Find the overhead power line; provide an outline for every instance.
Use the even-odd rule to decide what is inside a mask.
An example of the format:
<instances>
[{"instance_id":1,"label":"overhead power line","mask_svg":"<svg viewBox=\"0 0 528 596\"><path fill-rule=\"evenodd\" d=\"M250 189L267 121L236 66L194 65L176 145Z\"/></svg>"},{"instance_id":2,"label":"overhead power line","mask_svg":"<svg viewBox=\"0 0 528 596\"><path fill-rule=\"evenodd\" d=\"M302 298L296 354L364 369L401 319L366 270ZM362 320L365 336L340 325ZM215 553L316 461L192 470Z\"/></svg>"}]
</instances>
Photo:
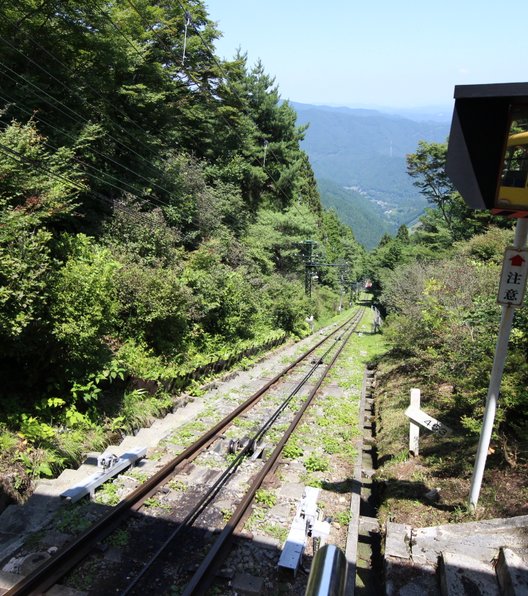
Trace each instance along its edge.
<instances>
[{"instance_id":1,"label":"overhead power line","mask_svg":"<svg viewBox=\"0 0 528 596\"><path fill-rule=\"evenodd\" d=\"M14 160L28 165L56 179L68 184L73 188L82 192L86 192L86 188L76 181L72 180L61 174L53 171L43 165L40 160L32 159L0 142L0 152ZM120 202L95 191L91 190L88 193L91 197L102 203L107 205L114 209L120 210L128 213L131 218L137 221L151 226L152 222L144 215L139 212L128 209Z\"/></svg>"},{"instance_id":2,"label":"overhead power line","mask_svg":"<svg viewBox=\"0 0 528 596\"><path fill-rule=\"evenodd\" d=\"M0 94L0 99L9 104L15 105L17 109L27 114L36 120L55 130L60 134L65 136L70 139L76 141L77 137L61 129L44 119L38 114L19 104L13 99ZM145 181L150 184L153 184L150 180L119 162L112 157L99 151L95 148L91 146L90 151L102 157L102 158ZM109 177L124 184L134 190L131 192L136 193L138 189L126 182L122 182L120 179L89 164L82 162L86 166L99 172L102 176ZM170 204L158 198L151 197L148 199L142 197L141 200L148 202L155 206L170 206ZM46 142L46 145L58 151L58 148ZM80 163L82 160L76 160ZM129 190L121 189L129 192Z\"/></svg>"},{"instance_id":3,"label":"overhead power line","mask_svg":"<svg viewBox=\"0 0 528 596\"><path fill-rule=\"evenodd\" d=\"M38 86L17 73L12 69L6 65L4 65L9 71L29 85L53 101L50 101L41 95L37 94L43 101L75 122L80 123L88 123L89 121L83 116L46 92ZM227 79L227 75L206 42L198 29L192 21L191 16L183 7L180 2L177 2L184 13L187 26L192 25L194 30L200 38L202 44L218 68L220 73ZM94 4L109 21L112 25L135 51L144 59L144 55L137 50L137 47L130 39L111 18L106 11L102 10L99 5ZM46 69L24 54L4 38L0 38L5 42L44 72L54 80L70 91L71 89ZM256 157L256 161L260 164L275 188L276 191L288 200L289 198L280 187L274 177L266 166L265 162ZM106 133L109 138L113 140L126 150L137 156L154 169L158 169L153 164L149 162L141 155L108 133ZM146 22L144 17L132 1L128 0L129 3L142 20L144 26L147 26L159 39L159 32ZM237 129L220 113L220 117L225 123L235 134L239 141L244 142ZM57 62L66 68L64 64L55 56L35 40L31 40ZM101 152L95 151L100 155L111 161L116 165L130 172L133 171L109 156L105 156ZM134 172L134 174L167 193L172 194L167 189L160 186L156 183ZM187 72L187 76L194 81L196 85L200 86L200 82L195 79L193 73ZM137 123L122 112L134 125L147 134ZM243 100L237 92L233 89L234 94L238 99L243 108ZM304 220L304 215L299 210L295 202L291 202L292 206L296 209ZM86 86L91 89L106 101L108 101L102 95L87 84ZM157 202L161 205L169 205L160 199ZM77 95L86 105L90 105L85 99ZM216 100L210 88L206 86L212 97ZM12 76L6 73L9 79L16 81ZM270 153L279 161L273 152L270 147ZM168 52L173 52L173 48L168 48ZM166 44L161 40L163 46L167 49ZM147 149L151 149L145 145L142 145ZM44 122L43 118L39 119Z\"/></svg>"},{"instance_id":4,"label":"overhead power line","mask_svg":"<svg viewBox=\"0 0 528 596\"><path fill-rule=\"evenodd\" d=\"M202 45L218 68L225 80L228 80L228 76L207 44L197 27L195 26L190 14L178 0L178 4L186 20L190 18L190 23L201 41ZM160 36L159 31L155 29L145 20L145 16L138 9L133 0L127 0L127 2L140 17L144 25L157 36L166 51L174 54L174 50L166 45L164 41ZM265 159L255 158L272 183L276 192L281 195L288 201L290 197L283 191L266 165ZM235 134L241 144L244 140L238 131L220 112L219 116L224 122ZM304 215L299 209L295 202L290 203L309 227L310 225L305 219ZM233 93L239 101L241 109L243 108L244 101L234 88ZM200 81L197 81L192 72L185 73L200 87ZM278 163L279 160L272 150L267 149ZM212 97L216 102L217 98L213 96L211 91L206 85L206 87ZM251 118L250 114L242 110L244 114Z\"/></svg>"},{"instance_id":5,"label":"overhead power line","mask_svg":"<svg viewBox=\"0 0 528 596\"><path fill-rule=\"evenodd\" d=\"M46 74L50 78L58 83L70 93L82 100L80 101L96 113L97 108L77 93L68 85L59 79L47 69L25 54L17 48L11 42L0 35L1 40ZM26 80L23 76L6 66L12 73L21 78L27 83L68 110L71 114L66 113L66 112L40 95L38 96L52 107L78 123L83 122L89 122L85 117L70 108L46 92L36 85ZM111 135L108 131L105 131L106 136L128 151L140 158L143 162L147 164L152 171L159 175L162 171L143 155L137 152ZM150 134L145 130L118 106L112 103L112 108L124 116L125 120L147 136ZM32 38L31 42L50 57L67 71L69 70L67 66L51 52ZM110 119L110 122L114 124L124 133L146 149L150 153L152 149L136 137L131 137L131 132L116 122ZM83 81L84 86L89 89L106 103L109 103L107 98L99 91L85 81ZM150 184L171 195L169 190L163 187L152 180L148 180ZM13 23L4 13L4 18L9 22ZM11 80L15 81L12 76L7 75ZM112 25L118 29L116 25ZM143 59L145 58L140 54Z\"/></svg>"}]
</instances>

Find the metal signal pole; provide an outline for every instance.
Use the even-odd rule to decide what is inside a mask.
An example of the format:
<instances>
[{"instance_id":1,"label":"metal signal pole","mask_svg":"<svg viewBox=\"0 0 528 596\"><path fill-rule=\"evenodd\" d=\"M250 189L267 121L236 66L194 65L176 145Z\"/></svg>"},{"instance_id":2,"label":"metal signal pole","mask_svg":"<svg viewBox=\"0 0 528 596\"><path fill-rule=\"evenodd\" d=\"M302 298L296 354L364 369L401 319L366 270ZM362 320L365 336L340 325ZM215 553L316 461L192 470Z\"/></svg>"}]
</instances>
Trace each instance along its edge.
<instances>
[{"instance_id":1,"label":"metal signal pole","mask_svg":"<svg viewBox=\"0 0 528 596\"><path fill-rule=\"evenodd\" d=\"M306 240L301 243L303 257L305 265L305 294L309 297L311 297L313 274L320 267L336 267L340 269L340 282L342 287L340 300L342 304L343 294L343 288L345 284L345 272L350 266L349 262L328 263L315 261L314 248L317 244L317 242L310 240Z\"/></svg>"},{"instance_id":2,"label":"metal signal pole","mask_svg":"<svg viewBox=\"0 0 528 596\"><path fill-rule=\"evenodd\" d=\"M499 393L506 357L515 308L522 304L522 296L519 304L503 303L501 320L487 397L482 427L472 479L469 500L469 508L474 511L478 502L486 461L493 429ZM525 248L528 234L528 219L518 219L517 223L513 251L521 251ZM510 276L519 276L517 284L526 283L526 275L515 272L510 272ZM508 265L505 258L503 273ZM499 290L499 303L501 300L501 290ZM516 257L510 257L509 261L513 261ZM511 280L517 277L510 277ZM509 257L507 252L505 257ZM521 291L521 287L516 291Z\"/></svg>"}]
</instances>

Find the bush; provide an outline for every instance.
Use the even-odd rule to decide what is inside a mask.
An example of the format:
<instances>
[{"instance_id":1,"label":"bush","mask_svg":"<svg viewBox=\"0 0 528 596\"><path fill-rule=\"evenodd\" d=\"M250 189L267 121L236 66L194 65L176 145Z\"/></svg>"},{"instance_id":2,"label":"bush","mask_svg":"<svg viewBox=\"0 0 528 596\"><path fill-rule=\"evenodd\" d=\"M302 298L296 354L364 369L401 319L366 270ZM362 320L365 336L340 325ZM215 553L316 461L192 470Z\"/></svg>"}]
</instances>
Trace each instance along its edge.
<instances>
[{"instance_id":1,"label":"bush","mask_svg":"<svg viewBox=\"0 0 528 596\"><path fill-rule=\"evenodd\" d=\"M149 266L143 263L133 262L127 259L122 262L122 266L117 273L116 280L118 285L120 334L123 339L133 338L136 342L143 342L157 353L173 354L182 350L185 345L188 325L188 312L193 302L189 291L182 282L178 273L173 267Z\"/></svg>"},{"instance_id":2,"label":"bush","mask_svg":"<svg viewBox=\"0 0 528 596\"><path fill-rule=\"evenodd\" d=\"M52 322L52 332L59 345L60 358L64 358L66 370L71 371L72 379L84 376L85 372L98 368L106 355L104 337L113 332L118 309L116 279L116 273L120 266L111 256L110 252L83 234L73 236L64 234L58 247L65 257L64 265L55 273L52 287L50 291L51 297L50 311Z\"/></svg>"},{"instance_id":3,"label":"bush","mask_svg":"<svg viewBox=\"0 0 528 596\"><path fill-rule=\"evenodd\" d=\"M425 265L416 263L393 273L388 280L382 296L389 312L385 333L397 351L405 353L407 366L412 362L415 373L423 376L423 387L429 387L432 405L447 415L451 414L467 432L479 434L500 319L500 310L496 302L496 287L499 269L496 263L496 252L500 243L496 237L503 238L508 234L501 230L474 238L463 247L464 256ZM495 437L504 432L511 433L515 426L525 418L527 401L524 389L528 381L528 368L523 355L528 345L526 338L526 316L520 312L515 317L511 337L516 349L509 352L502 380L500 406L496 415ZM453 390L446 392L437 391L438 386L450 386ZM475 261L477 255L484 261Z\"/></svg>"},{"instance_id":4,"label":"bush","mask_svg":"<svg viewBox=\"0 0 528 596\"><path fill-rule=\"evenodd\" d=\"M304 292L304 287L300 282L290 280L274 275L264 289L264 304L269 317L270 326L274 329L278 328L298 336L304 336L309 330L305 319L311 312L310 303Z\"/></svg>"}]
</instances>

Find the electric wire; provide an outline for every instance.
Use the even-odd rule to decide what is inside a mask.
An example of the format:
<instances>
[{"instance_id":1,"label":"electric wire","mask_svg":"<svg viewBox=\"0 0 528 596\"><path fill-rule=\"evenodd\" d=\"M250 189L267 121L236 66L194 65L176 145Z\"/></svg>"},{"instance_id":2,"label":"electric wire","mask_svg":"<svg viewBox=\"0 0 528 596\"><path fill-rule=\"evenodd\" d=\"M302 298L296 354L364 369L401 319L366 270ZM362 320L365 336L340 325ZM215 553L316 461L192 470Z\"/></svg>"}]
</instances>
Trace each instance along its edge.
<instances>
[{"instance_id":1,"label":"electric wire","mask_svg":"<svg viewBox=\"0 0 528 596\"><path fill-rule=\"evenodd\" d=\"M109 160L123 168L135 174L139 177L144 179L148 183L158 187L162 190L163 190L169 194L173 194L168 191L169 190L163 188L156 184L152 181L139 174L138 174L126 166L118 162L112 158L108 156L104 157ZM150 201L151 201L159 206L161 206L170 207L171 205L165 201L164 201L158 197L155 198L151 197ZM46 99L39 96L42 99L52 107L56 107L55 106L46 100ZM79 124L84 124L80 121L72 118L75 122ZM97 151L98 150L93 149L93 151L99 154L104 156L105 155ZM67 116L69 115L64 112L64 111L59 109L59 111ZM12 80L15 80L8 74L6 76ZM56 128L58 127L56 127L52 125L49 125L56 129L60 131L61 130ZM72 136L65 133L67 132L61 131L62 132L67 136ZM44 121L42 118L38 117L39 121ZM27 109L19 108L22 109L27 113L28 111ZM4 64L0 60L0 65ZM7 100L12 103L13 103L12 100ZM17 105L15 101L14 105ZM17 75L20 76L22 75ZM145 200L147 199L142 199Z\"/></svg>"},{"instance_id":2,"label":"electric wire","mask_svg":"<svg viewBox=\"0 0 528 596\"><path fill-rule=\"evenodd\" d=\"M267 175L273 186L276 192L284 197L288 203L290 198L279 185L272 174L269 169L265 167L265 162L255 155L255 159ZM228 79L227 75L203 38L203 37L191 19L191 23L193 29L200 39L209 56L215 63L226 81ZM150 29L155 35L159 36L159 32L150 25L132 0L127 0L127 2L141 18L144 25ZM243 144L243 140L238 130L220 112L219 116L224 122L235 134L239 141ZM292 200L291 204L301 217L304 222L309 226L311 225L306 219L304 214L300 211L296 203ZM233 89L232 90L240 103L242 109L245 100ZM188 71L187 76L194 80L195 84L200 86L199 82L195 79L193 74ZM185 16L187 18L188 13L179 1L177 2ZM163 44L167 51L173 52L173 49ZM211 94L212 99L216 100L208 86L206 86ZM273 157L279 162L277 156L270 150ZM251 115L243 111L244 115L248 116L252 120ZM163 42L160 37L160 41Z\"/></svg>"},{"instance_id":3,"label":"electric wire","mask_svg":"<svg viewBox=\"0 0 528 596\"><path fill-rule=\"evenodd\" d=\"M228 80L228 77L224 69L209 46L199 30L191 20L191 24L194 30L208 54L215 63L224 79ZM268 150L277 162L280 163L280 161L267 140L265 140L264 155L262 162L258 157L257 159L264 170L275 184L277 190L281 192L286 199L288 199L287 195L282 190L277 184L265 166L266 162L266 154ZM244 100L239 94L237 90L233 86L232 91L239 101L241 106L243 106ZM302 218L305 223L308 223L303 215L298 208L295 202L292 202L292 205ZM180 1L176 0L184 14L189 14L185 9ZM126 0L130 3L132 0Z\"/></svg>"},{"instance_id":4,"label":"electric wire","mask_svg":"<svg viewBox=\"0 0 528 596\"><path fill-rule=\"evenodd\" d=\"M129 37L123 33L121 29L116 25L107 12L102 10L99 5L96 4L96 6L106 18L110 21L112 25L143 60L144 56L140 53L135 44L131 41ZM190 18L189 13L183 9L181 3L178 3L186 15L187 22L190 21L195 31L199 36L202 43L217 66L225 77L226 75L215 56L213 55L202 36ZM274 185L277 191L284 195L285 199L289 199L277 184L277 182L268 170L264 166L263 162L257 157L256 159L261 165ZM144 17L132 1L128 0L128 2L142 20L155 35L159 33L149 24L145 22ZM22 78L23 80L53 99L56 99L37 86L25 79L20 75L5 65L3 65L16 75ZM63 86L65 85L45 69L30 59L17 49L17 51L36 65L44 72L57 81ZM58 100L55 100L61 105L80 118L87 122L85 118ZM222 116L222 118L231 130L233 130L241 142L242 140L237 130L233 127L229 121ZM126 148L128 148L110 135L108 136ZM143 159L145 158L132 150L131 151ZM237 95L238 100L242 103L242 99ZM52 103L46 102L53 107L56 108ZM12 47L14 47L8 41L7 43ZM62 63L54 57L58 63ZM58 111L65 113L62 109ZM195 79L195 84L199 84ZM152 184L156 184L154 182L150 181ZM172 48L168 49L172 52ZM49 55L51 53L46 50ZM194 78L192 74L190 78ZM13 77L9 77L13 81ZM68 114L64 114L71 118ZM167 193L167 189L163 189ZM291 203L296 207L295 203Z\"/></svg>"},{"instance_id":5,"label":"electric wire","mask_svg":"<svg viewBox=\"0 0 528 596\"><path fill-rule=\"evenodd\" d=\"M96 7L100 12L110 23L116 31L126 42L143 61L145 57L133 42L128 36L124 34L120 27L118 27L108 13L100 7L102 6L96 2L90 2L91 5Z\"/></svg>"},{"instance_id":6,"label":"electric wire","mask_svg":"<svg viewBox=\"0 0 528 596\"><path fill-rule=\"evenodd\" d=\"M71 88L31 58L27 56L7 40L0 35L0 39L9 45L27 59L66 89L71 92ZM32 39L31 42L50 57L58 64L59 64L68 72L70 72L69 68L55 55L35 39ZM127 121L147 135L150 134L135 121L118 106L112 105L112 107L125 117ZM85 87L104 101L108 102L101 92L91 85L85 80L83 83ZM74 94L94 109L94 106L77 94ZM13 25L13 23L4 13L4 18ZM149 150L149 147L143 143L141 144ZM121 130L125 132L127 130L120 126ZM139 54L142 59L144 59L143 55ZM137 48L133 48L137 51Z\"/></svg>"},{"instance_id":7,"label":"electric wire","mask_svg":"<svg viewBox=\"0 0 528 596\"><path fill-rule=\"evenodd\" d=\"M99 176L85 172L85 174L116 189L130 194L138 199L141 198L137 195L138 189L127 183L122 181L111 174L104 172L98 168L72 155L71 159L85 168L91 169L101 175ZM46 141L40 141L43 145L55 151L59 151L60 148ZM128 189L119 186L108 181L108 177L129 187ZM9 125L5 123L0 123L0 127L5 131L9 128ZM1 95L0 96L3 99Z\"/></svg>"},{"instance_id":8,"label":"electric wire","mask_svg":"<svg viewBox=\"0 0 528 596\"><path fill-rule=\"evenodd\" d=\"M213 51L210 47L207 42L202 35L200 31L194 24L191 19L191 24L195 32L199 38L204 48L207 52L210 57L214 62L226 81L228 77L222 65L218 60ZM231 90L239 101L243 106L244 100L235 88ZM274 158L279 161L277 157L274 153L272 147L268 147L267 151L269 151ZM185 14L188 14L181 2L177 0L177 2L181 9ZM126 0L130 3L131 3L131 0Z\"/></svg>"},{"instance_id":9,"label":"electric wire","mask_svg":"<svg viewBox=\"0 0 528 596\"><path fill-rule=\"evenodd\" d=\"M57 172L54 172L42 165L39 160L32 159L13 149L0 142L0 152L21 163L28 164L46 174L68 184L74 188L85 193L88 189L76 181L72 180ZM146 223L149 227L153 227L153 222L144 214L139 211L132 211L125 206L122 201L113 199L91 189L90 189L87 194L92 198L115 209L128 213L130 217L138 223Z\"/></svg>"},{"instance_id":10,"label":"electric wire","mask_svg":"<svg viewBox=\"0 0 528 596\"><path fill-rule=\"evenodd\" d=\"M37 94L37 96L50 106L63 114L78 124L90 124L91 121L67 106L62 102L48 93L40 87L29 81L22 75L18 73L0 61L0 65L15 75L26 83L68 110L69 114L41 95ZM145 157L114 137L105 129L105 135L126 150L138 157L152 169L153 173L159 174L162 172L149 161ZM168 190L150 180L149 183L155 185L162 190L170 194ZM7 73L3 73L16 84L17 80ZM150 148L143 144L147 148L150 152Z\"/></svg>"},{"instance_id":11,"label":"electric wire","mask_svg":"<svg viewBox=\"0 0 528 596\"><path fill-rule=\"evenodd\" d=\"M0 38L3 41L46 74L61 85L62 87L71 92L71 88L31 58L27 56L2 36ZM148 179L140 174L121 164L114 159L108 156L109 160L146 181L150 185L154 186L170 195L173 194L169 190L158 184L154 180ZM101 11L107 19L109 19L113 26L120 34L134 49L143 60L145 58L137 49L131 41L112 20L106 12ZM61 61L53 54L35 40L31 41L59 64L68 70L65 64ZM112 107L121 113L125 117L127 121L133 124L140 130L147 135L149 134L136 122L117 106L112 105ZM153 164L140 154L135 153L144 161L157 173L161 172L158 167ZM107 103L109 103L107 99L99 92L90 85L85 85ZM78 94L74 92L77 97L90 108L95 109L95 107ZM138 142L150 152L152 149L143 143L135 136L134 141ZM71 116L59 108L58 111L71 118L78 123L83 124L80 120L72 118ZM114 121L111 122L117 125L122 131L130 135L132 134ZM51 103L41 96L38 96L53 108L57 109L55 105ZM157 200L162 204L169 207L169 204L159 199ZM71 110L70 111L82 118L84 117ZM7 75L12 81L17 82L11 76ZM115 140L112 136L105 132L106 135ZM94 152L103 155L95 149ZM41 89L33 84L33 86L40 90ZM11 21L7 17L6 21ZM18 73L14 73L22 78ZM58 102L63 106L62 102ZM96 8L99 5L95 4ZM126 145L121 145L126 148ZM47 94L49 97L53 97Z\"/></svg>"},{"instance_id":12,"label":"electric wire","mask_svg":"<svg viewBox=\"0 0 528 596\"><path fill-rule=\"evenodd\" d=\"M53 108L57 109L77 124L89 124L91 121L74 110L70 108L65 104L42 89L42 88L28 80L22 75L18 73L0 61L0 65L9 71L29 85L41 93L50 98L70 112L75 116L72 116L49 101L45 99L42 95L36 95ZM134 154L144 161L146 161L144 157L109 134L110 133L105 132L106 136L107 136L121 146L121 147ZM4 72L7 77L16 83L16 79Z\"/></svg>"},{"instance_id":13,"label":"electric wire","mask_svg":"<svg viewBox=\"0 0 528 596\"><path fill-rule=\"evenodd\" d=\"M212 52L198 29L192 21L189 14L183 7L179 1L178 3L185 15L186 22L190 23L200 39L202 44L216 65L223 76L227 81L227 75ZM55 98L14 71L7 66L0 62L5 67L17 76L33 87L63 106L70 112L74 114L86 122L88 122L85 118ZM96 3L96 6L106 18L110 21L112 25L143 60L145 58L139 51L136 46L113 21L108 14L104 11ZM257 156L256 160L264 170L278 193L283 195L289 203L289 198L280 187L269 170ZM145 22L145 18L131 0L127 0L129 4L142 20L143 24L147 26L156 36L159 36L159 32L149 24ZM244 142L237 129L220 113L221 118L226 124L235 134L239 141ZM64 87L67 87L60 80L55 77L45 69L26 56L16 48L14 48L27 59L32 62ZM66 113L55 105L40 96L52 108L57 109L71 119L78 122L79 120ZM146 162L144 157L128 147L110 135L107 135L111 138L121 145L121 146L135 154ZM300 211L294 201L291 204L297 211L304 221L308 224L304 215ZM161 187L154 182L149 180L149 183L162 189L166 192L170 194L168 190ZM234 93L242 106L243 100L234 89ZM190 78L194 80L195 84L199 86L199 82L195 80L192 73L187 73ZM62 62L52 55L49 51L45 50L47 54L52 56L58 63L62 64ZM269 152L278 160L272 150ZM212 90L206 85L209 91L212 96ZM9 75L7 75L11 80L17 82ZM129 170L126 166L121 165L119 166ZM151 163L147 162L151 167L155 168ZM12 47L12 43L6 42ZM140 129L139 125L132 120ZM172 48L168 48L171 53ZM163 203L160 199L159 203ZM213 96L215 100L217 99ZM164 203L167 206L168 204Z\"/></svg>"},{"instance_id":14,"label":"electric wire","mask_svg":"<svg viewBox=\"0 0 528 596\"><path fill-rule=\"evenodd\" d=\"M71 140L76 141L77 137L59 128L20 104L18 104L12 98L6 97L0 93L0 99L6 102L6 106L13 105L19 110L31 116L38 121L53 129ZM119 162L110 156L101 152L93 147L89 149L94 153L132 174L144 180L149 184L153 184L149 179L139 174L130 168ZM170 204L158 198L151 197L148 199L142 196L141 200L152 203L155 206L170 206ZM98 171L101 175L106 176L118 181L121 181L114 176L77 159L81 163ZM126 182L121 182L133 189L133 193L137 193L138 189ZM47 146L51 147L58 151L58 148L46 142Z\"/></svg>"}]
</instances>

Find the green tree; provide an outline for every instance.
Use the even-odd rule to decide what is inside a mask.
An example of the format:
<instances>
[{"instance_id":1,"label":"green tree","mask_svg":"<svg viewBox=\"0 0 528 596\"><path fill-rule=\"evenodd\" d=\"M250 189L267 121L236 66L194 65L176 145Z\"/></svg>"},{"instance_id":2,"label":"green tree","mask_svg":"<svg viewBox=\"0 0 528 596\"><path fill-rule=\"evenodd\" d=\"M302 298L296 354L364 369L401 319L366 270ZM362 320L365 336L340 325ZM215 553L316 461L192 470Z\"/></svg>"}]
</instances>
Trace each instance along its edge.
<instances>
[{"instance_id":1,"label":"green tree","mask_svg":"<svg viewBox=\"0 0 528 596\"><path fill-rule=\"evenodd\" d=\"M282 212L269 209L263 209L259 211L256 221L249 226L247 234L243 240L248 249L248 255L258 266L261 273L266 274L277 272L284 274L291 274L296 272L300 274L304 271L304 264L299 251L299 247L302 242L311 236L316 226L316 218L305 206L297 205Z\"/></svg>"},{"instance_id":2,"label":"green tree","mask_svg":"<svg viewBox=\"0 0 528 596\"><path fill-rule=\"evenodd\" d=\"M420 141L416 152L407 156L407 171L414 180L413 184L418 187L420 191L435 208L442 218L436 217L433 224L430 218L425 225L429 227L430 233L435 227L437 233L442 234L441 228L445 227L452 241L467 239L479 232L483 231L489 225L490 215L486 212L477 212L467 207L447 175L445 169L447 154L447 143L431 143L424 141Z\"/></svg>"}]
</instances>

